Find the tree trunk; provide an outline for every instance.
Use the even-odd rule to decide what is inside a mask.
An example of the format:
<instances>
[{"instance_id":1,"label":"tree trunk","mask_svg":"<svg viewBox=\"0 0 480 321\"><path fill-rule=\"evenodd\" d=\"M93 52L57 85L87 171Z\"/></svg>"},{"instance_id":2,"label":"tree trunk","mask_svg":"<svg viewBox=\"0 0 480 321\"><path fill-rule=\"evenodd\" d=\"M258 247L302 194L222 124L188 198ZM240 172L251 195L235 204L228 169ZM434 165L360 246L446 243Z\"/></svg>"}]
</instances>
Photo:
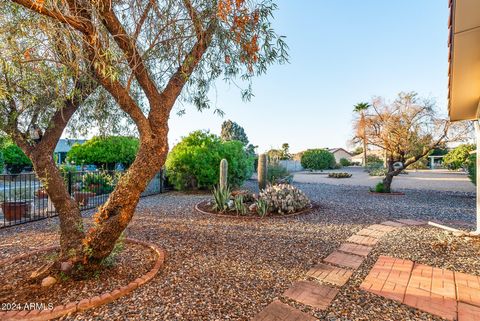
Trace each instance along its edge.
<instances>
[{"instance_id":1,"label":"tree trunk","mask_svg":"<svg viewBox=\"0 0 480 321\"><path fill-rule=\"evenodd\" d=\"M83 259L92 265L96 265L109 255L113 249L117 240L128 225L132 218L141 195L150 181L159 171L165 162L168 151L168 144L166 132L164 137L150 141L141 140L140 148L136 158L126 173L123 175L115 189L110 195L107 201L99 210L95 215L96 226L89 231L85 240L87 257Z\"/></svg>"},{"instance_id":2,"label":"tree trunk","mask_svg":"<svg viewBox=\"0 0 480 321\"><path fill-rule=\"evenodd\" d=\"M389 171L383 180L384 190L385 193L391 193L391 186L393 179L394 176L393 173L390 172Z\"/></svg>"},{"instance_id":3,"label":"tree trunk","mask_svg":"<svg viewBox=\"0 0 480 321\"><path fill-rule=\"evenodd\" d=\"M394 169L394 165L393 167L394 161L392 160L388 160L387 163L387 173L384 179L383 178L384 192L387 193L391 193L391 186L394 176L397 176L399 173L399 171Z\"/></svg>"},{"instance_id":4,"label":"tree trunk","mask_svg":"<svg viewBox=\"0 0 480 321\"><path fill-rule=\"evenodd\" d=\"M366 138L364 135L363 142L363 157L364 162L363 164L365 168L367 164L367 145Z\"/></svg>"},{"instance_id":5,"label":"tree trunk","mask_svg":"<svg viewBox=\"0 0 480 321\"><path fill-rule=\"evenodd\" d=\"M52 156L39 150L37 150L30 155L34 169L38 177L55 207L58 213L60 222L60 245L61 251L59 261L65 261L69 260L75 262L79 260L82 256L82 240L84 237L83 222L79 206L71 197L68 191L63 177L56 165Z\"/></svg>"}]
</instances>

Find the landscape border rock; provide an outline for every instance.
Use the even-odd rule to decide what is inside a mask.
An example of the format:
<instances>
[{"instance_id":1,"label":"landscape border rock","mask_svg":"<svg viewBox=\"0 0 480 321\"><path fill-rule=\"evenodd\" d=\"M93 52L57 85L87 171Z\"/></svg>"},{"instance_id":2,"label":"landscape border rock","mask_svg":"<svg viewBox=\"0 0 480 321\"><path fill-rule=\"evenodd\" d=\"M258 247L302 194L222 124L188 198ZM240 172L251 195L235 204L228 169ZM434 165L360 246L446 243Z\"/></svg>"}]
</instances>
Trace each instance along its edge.
<instances>
[{"instance_id":1,"label":"landscape border rock","mask_svg":"<svg viewBox=\"0 0 480 321\"><path fill-rule=\"evenodd\" d=\"M93 297L84 299L78 301L70 302L64 305L57 306L52 309L38 310L22 310L0 311L0 319L5 321L10 320L20 320L39 321L55 319L74 312L80 312L109 303L128 294L137 288L153 279L165 262L165 251L154 244L139 240L133 239L125 239L125 242L144 246L153 251L157 257L154 266L149 272L138 278L132 281L126 285ZM59 246L52 246L25 253L11 258L0 261L0 266L20 260L37 254L54 250L59 248Z\"/></svg>"},{"instance_id":2,"label":"landscape border rock","mask_svg":"<svg viewBox=\"0 0 480 321\"><path fill-rule=\"evenodd\" d=\"M293 213L284 215L272 215L263 217L257 216L230 215L226 214L220 214L218 213L205 211L199 208L200 205L208 201L209 200L203 200L195 205L194 208L196 211L202 214L219 217L224 217L234 219L260 220L269 219L282 219L295 217L301 215L308 213L314 209L318 208L317 204L311 203L309 207L302 210L298 212Z\"/></svg>"}]
</instances>

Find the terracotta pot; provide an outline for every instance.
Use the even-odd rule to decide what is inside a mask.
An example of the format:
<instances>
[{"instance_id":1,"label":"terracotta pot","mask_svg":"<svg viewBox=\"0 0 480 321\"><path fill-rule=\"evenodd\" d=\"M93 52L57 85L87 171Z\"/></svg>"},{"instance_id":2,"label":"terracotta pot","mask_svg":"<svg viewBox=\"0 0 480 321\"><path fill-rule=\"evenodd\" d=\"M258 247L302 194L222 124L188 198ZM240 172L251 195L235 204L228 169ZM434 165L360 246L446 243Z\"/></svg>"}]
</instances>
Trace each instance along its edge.
<instances>
[{"instance_id":1,"label":"terracotta pot","mask_svg":"<svg viewBox=\"0 0 480 321\"><path fill-rule=\"evenodd\" d=\"M81 205L87 205L88 203L89 198L93 197L97 194L90 192L75 192L74 195L74 199Z\"/></svg>"},{"instance_id":2,"label":"terracotta pot","mask_svg":"<svg viewBox=\"0 0 480 321\"><path fill-rule=\"evenodd\" d=\"M39 198L47 198L48 196L47 192L43 189L38 189L36 192L36 196Z\"/></svg>"},{"instance_id":3,"label":"terracotta pot","mask_svg":"<svg viewBox=\"0 0 480 321\"><path fill-rule=\"evenodd\" d=\"M24 201L16 201L14 202L5 202L1 205L5 220L10 221L22 220L21 219L22 217L26 217L28 213L30 210L30 202Z\"/></svg>"}]
</instances>

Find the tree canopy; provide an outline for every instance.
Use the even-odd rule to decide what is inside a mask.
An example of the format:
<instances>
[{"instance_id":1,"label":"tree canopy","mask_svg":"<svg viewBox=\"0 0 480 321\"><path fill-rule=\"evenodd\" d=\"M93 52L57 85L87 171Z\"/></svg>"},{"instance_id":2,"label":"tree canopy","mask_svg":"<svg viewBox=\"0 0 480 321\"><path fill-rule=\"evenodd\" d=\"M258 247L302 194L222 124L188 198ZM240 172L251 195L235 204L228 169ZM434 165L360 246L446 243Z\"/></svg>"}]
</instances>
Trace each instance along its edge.
<instances>
[{"instance_id":1,"label":"tree canopy","mask_svg":"<svg viewBox=\"0 0 480 321\"><path fill-rule=\"evenodd\" d=\"M67 154L67 161L73 162L78 165L83 164L93 164L110 169L114 168L115 164L121 164L127 167L132 163L135 158L138 151L139 145L138 139L130 137L114 136L109 136L107 137L95 137L82 144L74 144L71 149Z\"/></svg>"}]
</instances>

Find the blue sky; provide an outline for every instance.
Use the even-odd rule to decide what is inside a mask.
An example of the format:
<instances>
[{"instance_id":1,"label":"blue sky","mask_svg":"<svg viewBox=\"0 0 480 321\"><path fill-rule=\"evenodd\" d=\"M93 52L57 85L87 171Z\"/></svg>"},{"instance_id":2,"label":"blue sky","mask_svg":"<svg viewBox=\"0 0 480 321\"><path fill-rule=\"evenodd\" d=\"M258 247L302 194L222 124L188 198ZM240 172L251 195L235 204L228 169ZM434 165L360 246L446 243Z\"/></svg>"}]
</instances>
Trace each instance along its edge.
<instances>
[{"instance_id":1,"label":"blue sky","mask_svg":"<svg viewBox=\"0 0 480 321\"><path fill-rule=\"evenodd\" d=\"M290 51L290 64L273 66L266 75L254 81L254 98L248 103L242 102L238 88L230 88L220 81L217 86L217 92L212 96L225 114L224 118L214 115L212 110L198 112L192 107L186 107L187 114L182 116L171 115L169 140L171 147L191 131L198 129L207 129L219 135L221 123L227 119L232 119L244 127L251 142L259 147L260 152L287 142L295 153L308 148L331 147L345 147L352 134L352 106L358 102L370 100L374 96L381 96L392 100L399 91L417 91L420 95L436 99L439 110L447 112L448 74L448 0L306 0L279 0L274 25L278 33L286 36Z\"/></svg>"}]
</instances>

